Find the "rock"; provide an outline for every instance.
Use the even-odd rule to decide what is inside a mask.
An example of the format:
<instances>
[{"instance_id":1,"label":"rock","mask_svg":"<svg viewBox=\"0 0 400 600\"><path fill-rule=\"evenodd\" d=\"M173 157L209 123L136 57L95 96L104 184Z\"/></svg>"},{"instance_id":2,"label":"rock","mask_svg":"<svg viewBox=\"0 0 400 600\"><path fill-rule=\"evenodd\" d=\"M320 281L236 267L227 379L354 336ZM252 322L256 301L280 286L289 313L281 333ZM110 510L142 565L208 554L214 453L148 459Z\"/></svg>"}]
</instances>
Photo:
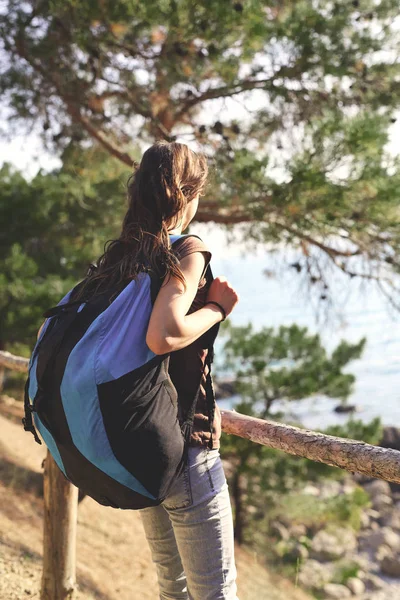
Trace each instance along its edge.
<instances>
[{"instance_id":1,"label":"rock","mask_svg":"<svg viewBox=\"0 0 400 600\"><path fill-rule=\"evenodd\" d=\"M302 544L298 543L299 544L295 544L290 552L290 556L295 560L299 559L302 561L306 560L309 556L309 552L307 548Z\"/></svg>"},{"instance_id":2,"label":"rock","mask_svg":"<svg viewBox=\"0 0 400 600\"><path fill-rule=\"evenodd\" d=\"M392 577L396 577L396 578L400 577L400 556L396 554L392 553L385 556L380 563L380 568L383 573Z\"/></svg>"},{"instance_id":3,"label":"rock","mask_svg":"<svg viewBox=\"0 0 400 600\"><path fill-rule=\"evenodd\" d=\"M351 481L347 481L342 485L341 492L344 494L352 494L355 490L357 486Z\"/></svg>"},{"instance_id":4,"label":"rock","mask_svg":"<svg viewBox=\"0 0 400 600\"><path fill-rule=\"evenodd\" d=\"M379 521L382 525L390 528L391 529L400 530L400 509L398 508L394 508L394 509L381 517Z\"/></svg>"},{"instance_id":5,"label":"rock","mask_svg":"<svg viewBox=\"0 0 400 600\"><path fill-rule=\"evenodd\" d=\"M327 583L323 588L324 595L324 599L329 600L340 600L351 597L351 592L346 586L339 584L331 583Z\"/></svg>"},{"instance_id":6,"label":"rock","mask_svg":"<svg viewBox=\"0 0 400 600\"><path fill-rule=\"evenodd\" d=\"M365 591L365 585L363 581L357 577L351 577L347 580L346 585L349 589L353 595L362 595Z\"/></svg>"},{"instance_id":7,"label":"rock","mask_svg":"<svg viewBox=\"0 0 400 600\"><path fill-rule=\"evenodd\" d=\"M279 539L284 541L288 541L290 537L289 531L287 530L285 526L278 522L275 522L270 525L270 529L269 530L271 535L278 538Z\"/></svg>"},{"instance_id":8,"label":"rock","mask_svg":"<svg viewBox=\"0 0 400 600\"><path fill-rule=\"evenodd\" d=\"M384 545L388 546L391 550L400 550L400 535L396 533L386 526L376 531L372 531L368 533L362 535L359 540L360 542L360 547L364 550L368 550L377 551L380 546Z\"/></svg>"},{"instance_id":9,"label":"rock","mask_svg":"<svg viewBox=\"0 0 400 600\"><path fill-rule=\"evenodd\" d=\"M372 497L374 497L382 494L391 496L391 489L389 483L385 481L381 480L374 480L365 485L364 488L370 495Z\"/></svg>"},{"instance_id":10,"label":"rock","mask_svg":"<svg viewBox=\"0 0 400 600\"><path fill-rule=\"evenodd\" d=\"M213 380L213 384L215 396L216 400L229 398L233 396L237 393L235 381L231 380L227 380L223 381Z\"/></svg>"},{"instance_id":11,"label":"rock","mask_svg":"<svg viewBox=\"0 0 400 600\"><path fill-rule=\"evenodd\" d=\"M372 498L372 505L374 509L380 512L383 510L387 509L393 505L393 501L390 495L380 494L373 497Z\"/></svg>"},{"instance_id":12,"label":"rock","mask_svg":"<svg viewBox=\"0 0 400 600\"><path fill-rule=\"evenodd\" d=\"M375 559L379 562L380 562L387 556L391 555L392 551L390 547L385 544L384 544L378 547L375 555Z\"/></svg>"},{"instance_id":13,"label":"rock","mask_svg":"<svg viewBox=\"0 0 400 600\"><path fill-rule=\"evenodd\" d=\"M364 577L363 576L363 580L366 585L368 589L374 591L383 589L385 587L385 583L381 578L376 575L372 573L366 573Z\"/></svg>"},{"instance_id":14,"label":"rock","mask_svg":"<svg viewBox=\"0 0 400 600\"><path fill-rule=\"evenodd\" d=\"M370 526L371 522L371 520L369 516L366 512L362 512L360 516L360 525L361 529L366 529Z\"/></svg>"},{"instance_id":15,"label":"rock","mask_svg":"<svg viewBox=\"0 0 400 600\"><path fill-rule=\"evenodd\" d=\"M315 590L321 589L323 586L331 580L334 574L334 567L328 564L324 565L315 560L309 559L301 566L299 576L299 583L308 589Z\"/></svg>"},{"instance_id":16,"label":"rock","mask_svg":"<svg viewBox=\"0 0 400 600\"><path fill-rule=\"evenodd\" d=\"M307 529L305 525L303 524L298 524L290 527L289 532L291 537L298 539L307 535Z\"/></svg>"},{"instance_id":17,"label":"rock","mask_svg":"<svg viewBox=\"0 0 400 600\"><path fill-rule=\"evenodd\" d=\"M342 405L338 405L334 408L334 412L341 414L342 413L352 413L357 411L358 409L356 405L347 405L340 404Z\"/></svg>"},{"instance_id":18,"label":"rock","mask_svg":"<svg viewBox=\"0 0 400 600\"><path fill-rule=\"evenodd\" d=\"M380 517L381 516L379 512L373 509L368 509L364 512L373 520L378 520Z\"/></svg>"},{"instance_id":19,"label":"rock","mask_svg":"<svg viewBox=\"0 0 400 600\"><path fill-rule=\"evenodd\" d=\"M357 577L362 579L364 573L370 572L371 565L371 561L369 556L365 553L360 554L356 552L349 556L349 562L358 567Z\"/></svg>"},{"instance_id":20,"label":"rock","mask_svg":"<svg viewBox=\"0 0 400 600\"><path fill-rule=\"evenodd\" d=\"M364 582L365 581L366 573L364 570L360 569L357 572L357 578ZM366 567L369 568L369 565Z\"/></svg>"},{"instance_id":21,"label":"rock","mask_svg":"<svg viewBox=\"0 0 400 600\"><path fill-rule=\"evenodd\" d=\"M383 437L379 444L382 447L386 448L390 448L400 450L400 429L395 427L385 426L383 432Z\"/></svg>"},{"instance_id":22,"label":"rock","mask_svg":"<svg viewBox=\"0 0 400 600\"><path fill-rule=\"evenodd\" d=\"M342 528L337 528L333 534L324 530L319 531L312 540L310 555L320 561L326 561L335 560L340 558L350 551L354 550L357 546L357 541L355 536L352 531Z\"/></svg>"},{"instance_id":23,"label":"rock","mask_svg":"<svg viewBox=\"0 0 400 600\"><path fill-rule=\"evenodd\" d=\"M320 497L324 499L327 498L338 496L341 492L341 483L338 481L327 481L321 486L320 493Z\"/></svg>"},{"instance_id":24,"label":"rock","mask_svg":"<svg viewBox=\"0 0 400 600\"><path fill-rule=\"evenodd\" d=\"M320 491L317 487L310 484L308 484L302 489L303 494L314 496L318 496L320 495Z\"/></svg>"}]
</instances>

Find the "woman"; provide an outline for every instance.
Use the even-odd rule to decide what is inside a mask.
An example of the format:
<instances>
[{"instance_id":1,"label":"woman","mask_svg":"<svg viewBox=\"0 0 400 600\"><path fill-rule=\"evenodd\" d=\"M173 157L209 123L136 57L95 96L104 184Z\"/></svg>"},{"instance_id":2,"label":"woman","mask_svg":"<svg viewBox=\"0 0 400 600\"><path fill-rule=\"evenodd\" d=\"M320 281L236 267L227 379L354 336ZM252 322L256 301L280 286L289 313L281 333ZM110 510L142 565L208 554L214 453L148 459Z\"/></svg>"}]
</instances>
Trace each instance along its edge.
<instances>
[{"instance_id":1,"label":"woman","mask_svg":"<svg viewBox=\"0 0 400 600\"><path fill-rule=\"evenodd\" d=\"M161 505L140 510L143 523L157 569L161 599L188 599L201 600L236 599L236 592L232 517L227 486L219 454L221 422L207 375L207 354L219 323L232 311L238 300L237 294L223 277L213 280L207 267L212 254L197 236L180 237L195 215L207 178L207 164L204 157L193 152L183 144L158 142L146 151L128 186L129 205L119 238L109 243L97 266L68 299L75 304L84 298L99 297L109 289L116 294L145 270L154 282L153 305L145 341L151 351L159 355L170 354L169 374L178 394L178 415L180 423L187 422L189 408L197 401L185 466Z\"/></svg>"}]
</instances>

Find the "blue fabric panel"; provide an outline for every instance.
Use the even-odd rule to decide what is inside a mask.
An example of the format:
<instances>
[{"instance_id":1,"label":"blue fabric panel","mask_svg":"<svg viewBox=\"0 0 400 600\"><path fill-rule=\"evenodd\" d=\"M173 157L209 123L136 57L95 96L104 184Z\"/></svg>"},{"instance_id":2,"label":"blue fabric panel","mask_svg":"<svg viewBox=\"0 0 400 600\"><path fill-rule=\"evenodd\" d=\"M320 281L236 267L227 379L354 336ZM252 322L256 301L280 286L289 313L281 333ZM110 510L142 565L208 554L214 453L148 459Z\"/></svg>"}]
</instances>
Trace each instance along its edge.
<instances>
[{"instance_id":1,"label":"blue fabric panel","mask_svg":"<svg viewBox=\"0 0 400 600\"><path fill-rule=\"evenodd\" d=\"M101 384L118 378L149 362L155 355L146 344L146 335L152 308L150 292L150 278L147 274L143 274L129 284L105 311L100 315L101 323L101 334L98 340L97 358L94 366L97 384Z\"/></svg>"},{"instance_id":2,"label":"blue fabric panel","mask_svg":"<svg viewBox=\"0 0 400 600\"><path fill-rule=\"evenodd\" d=\"M114 456L105 430L97 394L97 388L94 377L94 365L96 354L96 342L97 336L96 327L93 327L75 347L68 360L61 387L61 395L64 409L73 442L77 449L93 464L98 468L120 483L149 498L155 499L134 476L124 468Z\"/></svg>"},{"instance_id":3,"label":"blue fabric panel","mask_svg":"<svg viewBox=\"0 0 400 600\"><path fill-rule=\"evenodd\" d=\"M35 427L36 427L58 466L62 472L66 475L65 469L58 449L54 439L42 422L36 413L33 413ZM29 393L31 404L36 394L38 388L37 383L36 374L37 358L34 358L30 372Z\"/></svg>"},{"instance_id":4,"label":"blue fabric panel","mask_svg":"<svg viewBox=\"0 0 400 600\"><path fill-rule=\"evenodd\" d=\"M93 322L83 337L76 345L69 356L61 386L61 395L64 409L74 445L84 456L98 468L123 485L149 498L155 499L136 478L120 464L113 453L105 430L97 394L97 384L114 379L146 363L155 356L144 342L151 310L150 293L150 278L146 275L139 281L131 282L106 310Z\"/></svg>"},{"instance_id":5,"label":"blue fabric panel","mask_svg":"<svg viewBox=\"0 0 400 600\"><path fill-rule=\"evenodd\" d=\"M145 364L155 356L145 342L148 324L152 308L150 292L150 278L146 273L130 283L103 313L99 315L73 349L68 359L61 386L61 394L64 410L74 445L95 466L123 485L151 499L155 499L137 479L119 463L113 453L105 430L97 394L97 384L111 381ZM65 473L64 467L54 440L41 421L36 417L37 428L61 470ZM35 358L32 363L29 391L30 398L34 398L37 390L36 369L37 362ZM67 302L71 292L68 293L59 304Z\"/></svg>"},{"instance_id":6,"label":"blue fabric panel","mask_svg":"<svg viewBox=\"0 0 400 600\"><path fill-rule=\"evenodd\" d=\"M170 234L169 236L171 244L172 244L179 239L185 237L187 237L187 235L179 234L172 235Z\"/></svg>"},{"instance_id":7,"label":"blue fabric panel","mask_svg":"<svg viewBox=\"0 0 400 600\"><path fill-rule=\"evenodd\" d=\"M35 426L39 432L50 452L56 463L60 469L64 474L67 477L63 463L57 446L52 436L40 419L38 415L34 414L34 420Z\"/></svg>"},{"instance_id":8,"label":"blue fabric panel","mask_svg":"<svg viewBox=\"0 0 400 600\"><path fill-rule=\"evenodd\" d=\"M35 397L38 389L36 374L37 361L37 357L32 358L32 363L29 369L29 387L28 392L31 403Z\"/></svg>"},{"instance_id":9,"label":"blue fabric panel","mask_svg":"<svg viewBox=\"0 0 400 600\"><path fill-rule=\"evenodd\" d=\"M57 306L65 304L69 301L69 299L73 290L72 288L60 301Z\"/></svg>"}]
</instances>

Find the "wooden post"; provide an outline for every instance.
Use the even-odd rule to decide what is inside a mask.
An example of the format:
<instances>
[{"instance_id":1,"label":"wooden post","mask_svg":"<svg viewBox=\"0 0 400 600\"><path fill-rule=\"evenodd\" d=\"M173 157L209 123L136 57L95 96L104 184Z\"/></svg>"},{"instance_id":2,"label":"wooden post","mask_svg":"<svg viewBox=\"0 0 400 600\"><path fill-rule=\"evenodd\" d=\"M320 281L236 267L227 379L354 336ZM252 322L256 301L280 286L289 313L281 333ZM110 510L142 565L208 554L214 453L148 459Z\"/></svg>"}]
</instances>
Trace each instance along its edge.
<instances>
[{"instance_id":1,"label":"wooden post","mask_svg":"<svg viewBox=\"0 0 400 600\"><path fill-rule=\"evenodd\" d=\"M78 488L69 483L60 470L48 451L45 462L44 479L44 534L43 567L41 590L41 600L73 600L76 588L76 538L77 520Z\"/></svg>"}]
</instances>

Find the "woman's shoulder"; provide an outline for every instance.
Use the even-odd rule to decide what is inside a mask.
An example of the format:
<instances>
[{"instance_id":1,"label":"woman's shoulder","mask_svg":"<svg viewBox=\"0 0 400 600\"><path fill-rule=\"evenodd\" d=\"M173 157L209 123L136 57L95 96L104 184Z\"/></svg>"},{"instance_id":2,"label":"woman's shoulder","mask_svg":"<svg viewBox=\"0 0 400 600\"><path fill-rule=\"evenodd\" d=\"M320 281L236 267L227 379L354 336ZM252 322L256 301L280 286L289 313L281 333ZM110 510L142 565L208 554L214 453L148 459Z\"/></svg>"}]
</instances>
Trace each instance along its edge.
<instances>
[{"instance_id":1,"label":"woman's shoulder","mask_svg":"<svg viewBox=\"0 0 400 600\"><path fill-rule=\"evenodd\" d=\"M196 235L192 234L188 234L181 237L173 242L172 247L174 254L177 256L178 260L182 260L185 257L195 252L201 252L206 254L206 261L209 262L211 258L211 253L209 249L202 239Z\"/></svg>"}]
</instances>

